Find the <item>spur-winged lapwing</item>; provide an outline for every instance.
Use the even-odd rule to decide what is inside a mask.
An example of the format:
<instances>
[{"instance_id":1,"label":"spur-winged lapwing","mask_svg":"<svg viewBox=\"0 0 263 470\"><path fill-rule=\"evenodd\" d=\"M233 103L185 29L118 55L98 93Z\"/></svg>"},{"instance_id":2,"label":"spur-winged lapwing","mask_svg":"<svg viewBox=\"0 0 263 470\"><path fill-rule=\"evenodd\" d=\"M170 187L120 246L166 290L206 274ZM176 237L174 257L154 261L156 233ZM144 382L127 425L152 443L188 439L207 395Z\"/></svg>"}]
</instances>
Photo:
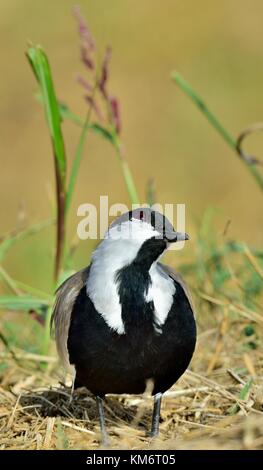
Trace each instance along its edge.
<instances>
[{"instance_id":1,"label":"spur-winged lapwing","mask_svg":"<svg viewBox=\"0 0 263 470\"><path fill-rule=\"evenodd\" d=\"M123 215L115 220L110 226L104 238L94 251L90 265L72 276L63 283L58 290L52 320L54 324L56 342L59 355L63 362L75 367L75 387L84 386L96 396L103 443L107 443L107 436L103 408L103 398L107 393L118 394L143 394L149 379L153 385L154 405L152 421L151 436L156 436L159 431L159 421L162 394L174 384L185 371L192 357L196 341L196 327L192 304L186 287L180 276L158 261L160 257L171 243L188 239L188 234L176 232L170 222L158 212L147 208L140 208Z\"/></svg>"}]
</instances>

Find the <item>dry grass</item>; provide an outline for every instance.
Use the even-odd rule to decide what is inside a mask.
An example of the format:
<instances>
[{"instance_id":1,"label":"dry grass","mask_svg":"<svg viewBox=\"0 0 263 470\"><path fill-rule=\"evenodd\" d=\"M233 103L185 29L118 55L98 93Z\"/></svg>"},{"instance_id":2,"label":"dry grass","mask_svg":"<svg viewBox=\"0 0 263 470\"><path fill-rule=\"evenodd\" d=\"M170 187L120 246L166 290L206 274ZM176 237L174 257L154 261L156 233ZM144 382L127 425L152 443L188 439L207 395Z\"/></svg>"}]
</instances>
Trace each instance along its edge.
<instances>
[{"instance_id":1,"label":"dry grass","mask_svg":"<svg viewBox=\"0 0 263 470\"><path fill-rule=\"evenodd\" d=\"M244 317L238 319L215 309L210 321L201 321L205 326L200 325L198 345L191 367L174 387L167 393L163 403L160 438L152 443L144 434L150 427L152 399L148 397L132 396L108 397L105 408L108 429L110 434L112 449L142 449L153 448L186 449L263 449L263 377L262 329L258 328L256 337L245 337L242 332L250 321ZM99 426L94 398L83 389L76 391L71 401L70 387L61 386L59 378L59 369L55 356L45 357L46 365L44 369L40 364L40 356L14 348L12 355L3 348L0 357L7 364L2 376L0 391L0 449L96 449L99 445ZM248 349L248 342L256 341L257 345L255 349ZM246 385L252 377L253 382L250 388Z\"/></svg>"},{"instance_id":2,"label":"dry grass","mask_svg":"<svg viewBox=\"0 0 263 470\"><path fill-rule=\"evenodd\" d=\"M187 279L195 298L198 328L198 343L190 368L172 389L167 392L163 402L159 438L153 442L145 436L151 422L152 398L145 396L108 396L106 403L106 419L113 449L127 449L167 448L172 449L263 449L263 318L262 314L263 294L262 253L254 254L241 244L213 244L204 233L204 226L207 233L211 231L207 222L203 225L201 236L197 244L197 259L192 266L187 265ZM6 312L1 318L0 325L3 332L0 343L0 449L95 449L99 447L100 432L95 402L93 397L84 389L77 390L71 398L70 382L64 376L58 364L54 344L46 357L28 351L42 344L43 329L25 313Z\"/></svg>"}]
</instances>

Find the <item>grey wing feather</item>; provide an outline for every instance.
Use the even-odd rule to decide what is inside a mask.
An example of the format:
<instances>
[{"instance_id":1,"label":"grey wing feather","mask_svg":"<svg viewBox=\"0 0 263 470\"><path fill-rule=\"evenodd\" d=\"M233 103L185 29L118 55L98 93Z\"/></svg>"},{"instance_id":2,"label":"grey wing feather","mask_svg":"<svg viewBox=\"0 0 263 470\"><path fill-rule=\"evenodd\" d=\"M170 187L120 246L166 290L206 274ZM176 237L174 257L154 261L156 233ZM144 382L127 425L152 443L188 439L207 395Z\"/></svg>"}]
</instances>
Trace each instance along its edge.
<instances>
[{"instance_id":1,"label":"grey wing feather","mask_svg":"<svg viewBox=\"0 0 263 470\"><path fill-rule=\"evenodd\" d=\"M192 298L189 290L186 283L185 282L181 275L168 266L161 263L158 263L164 271L167 274L173 279L181 285L184 291L192 309L193 313L195 313L195 309L194 307Z\"/></svg>"},{"instance_id":2,"label":"grey wing feather","mask_svg":"<svg viewBox=\"0 0 263 470\"><path fill-rule=\"evenodd\" d=\"M51 332L54 327L55 340L58 354L63 364L66 368L71 369L69 362L69 358L67 344L72 311L74 303L81 289L86 283L89 271L89 267L88 267L74 274L65 281L58 289L56 293L56 298L51 319Z\"/></svg>"}]
</instances>

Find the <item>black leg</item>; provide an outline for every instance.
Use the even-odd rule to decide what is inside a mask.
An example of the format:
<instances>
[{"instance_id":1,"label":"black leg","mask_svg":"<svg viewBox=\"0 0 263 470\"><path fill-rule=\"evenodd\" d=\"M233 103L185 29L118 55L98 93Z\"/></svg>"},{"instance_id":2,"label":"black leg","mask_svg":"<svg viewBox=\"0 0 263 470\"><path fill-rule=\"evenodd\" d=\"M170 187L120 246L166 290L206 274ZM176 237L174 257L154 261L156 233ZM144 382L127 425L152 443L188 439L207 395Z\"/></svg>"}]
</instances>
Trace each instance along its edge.
<instances>
[{"instance_id":1,"label":"black leg","mask_svg":"<svg viewBox=\"0 0 263 470\"><path fill-rule=\"evenodd\" d=\"M104 411L103 406L103 401L101 397L97 396L96 397L97 406L99 417L100 427L101 431L101 435L102 439L101 440L101 444L104 446L108 446L109 444L109 439L108 434L106 428Z\"/></svg>"},{"instance_id":2,"label":"black leg","mask_svg":"<svg viewBox=\"0 0 263 470\"><path fill-rule=\"evenodd\" d=\"M152 426L151 428L150 437L154 438L154 437L158 436L159 432L159 426L160 414L162 397L162 393L157 393L154 397L154 405L152 419Z\"/></svg>"}]
</instances>

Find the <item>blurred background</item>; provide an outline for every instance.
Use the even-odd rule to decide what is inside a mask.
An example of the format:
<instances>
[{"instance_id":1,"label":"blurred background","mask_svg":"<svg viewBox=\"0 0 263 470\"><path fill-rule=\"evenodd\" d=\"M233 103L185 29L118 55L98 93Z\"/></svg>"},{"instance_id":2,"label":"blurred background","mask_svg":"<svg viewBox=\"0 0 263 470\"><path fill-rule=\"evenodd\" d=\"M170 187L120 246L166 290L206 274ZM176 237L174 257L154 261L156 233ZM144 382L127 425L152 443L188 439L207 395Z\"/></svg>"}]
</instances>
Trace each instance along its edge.
<instances>
[{"instance_id":1,"label":"blurred background","mask_svg":"<svg viewBox=\"0 0 263 470\"><path fill-rule=\"evenodd\" d=\"M224 125L234 136L251 123L262 120L263 47L263 33L262 29L263 3L259 0L184 1L168 0L161 2L122 0L79 0L79 5L102 52L107 44L113 48L110 82L111 92L118 97L121 106L122 138L142 203L146 201L145 192L147 180L151 177L155 179L157 200L161 203L185 203L187 231L193 236L188 249L178 254L179 261L191 255L196 234L206 208L212 206L218 209L214 217L215 230L221 235L228 220L232 220L228 232L229 237L258 246L262 245L262 193L245 167L189 100L170 79L171 70L177 70L197 90ZM0 234L4 235L15 227L22 207L29 224L49 217L54 209L54 173L51 146L43 110L32 94L38 88L25 56L28 41L41 44L48 54L59 99L68 104L73 111L84 117L87 109L83 90L76 81L77 73L86 74L80 60L79 41L76 23L72 15L73 1L60 2L25 0L2 0L0 20L1 30L1 70L0 107L1 113ZM111 145L90 133L87 140L70 218L71 234L75 233L78 220L76 213L78 205L85 202L98 204L100 195L109 195L110 203L121 202L130 204L118 162ZM52 284L54 228L49 228L37 235L20 242L8 254L4 265L14 278L49 290ZM68 160L72 161L78 140L80 129L66 121L63 125ZM87 265L95 241L82 241L76 255L76 267ZM246 141L247 151L260 157L262 152L262 137L259 133Z\"/></svg>"}]
</instances>

